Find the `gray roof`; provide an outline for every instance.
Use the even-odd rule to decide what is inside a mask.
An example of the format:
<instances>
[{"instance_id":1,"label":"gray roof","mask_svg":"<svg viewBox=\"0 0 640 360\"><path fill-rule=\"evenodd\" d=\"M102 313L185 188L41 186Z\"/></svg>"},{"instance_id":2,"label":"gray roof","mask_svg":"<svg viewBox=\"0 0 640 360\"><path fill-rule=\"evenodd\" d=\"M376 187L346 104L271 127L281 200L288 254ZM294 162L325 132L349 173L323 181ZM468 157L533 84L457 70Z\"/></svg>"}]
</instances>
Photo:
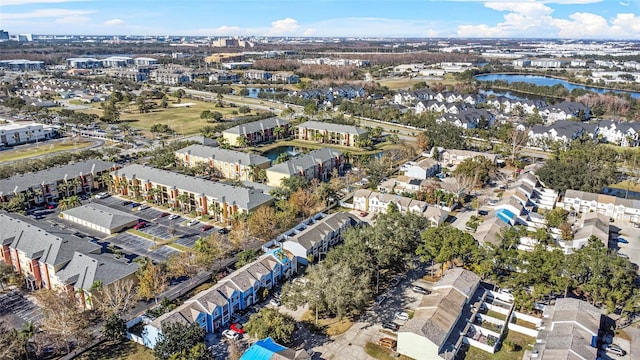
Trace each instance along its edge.
<instances>
[{"instance_id":1,"label":"gray roof","mask_svg":"<svg viewBox=\"0 0 640 360\"><path fill-rule=\"evenodd\" d=\"M263 130L274 128L280 126L284 126L289 124L289 122L281 118L274 117L270 118L236 126L223 131L223 133L227 133L239 135L244 135L259 132Z\"/></svg>"},{"instance_id":2,"label":"gray roof","mask_svg":"<svg viewBox=\"0 0 640 360\"><path fill-rule=\"evenodd\" d=\"M434 287L434 289L449 287L453 287L467 298L471 297L480 282L480 277L474 273L461 268L455 268L448 271L438 282Z\"/></svg>"},{"instance_id":3,"label":"gray roof","mask_svg":"<svg viewBox=\"0 0 640 360\"><path fill-rule=\"evenodd\" d=\"M101 160L87 160L61 166L54 167L37 172L15 175L5 179L0 180L0 195L12 193L17 189L17 192L21 192L33 187L43 184L50 184L65 178L70 179L81 175L85 175L93 172L98 173L113 168L113 163L106 162Z\"/></svg>"},{"instance_id":4,"label":"gray roof","mask_svg":"<svg viewBox=\"0 0 640 360\"><path fill-rule=\"evenodd\" d=\"M56 273L57 277L66 284L73 284L75 288L80 288L89 291L94 283L99 280L103 286L109 285L134 273L138 270L139 266L137 263L126 263L119 261L108 255L102 255L94 254L88 255L77 252L75 252L73 257L69 263L61 270Z\"/></svg>"},{"instance_id":5,"label":"gray roof","mask_svg":"<svg viewBox=\"0 0 640 360\"><path fill-rule=\"evenodd\" d=\"M62 212L65 215L71 216L110 230L118 228L135 223L139 220L137 217L125 212L121 211L96 203L91 203L76 208L72 208Z\"/></svg>"},{"instance_id":6,"label":"gray roof","mask_svg":"<svg viewBox=\"0 0 640 360\"><path fill-rule=\"evenodd\" d=\"M356 217L348 213L338 212L327 216L286 240L286 242L290 242L299 243L304 248L308 250L312 248L317 243L323 240L328 233L337 231L338 230L347 224L352 226L360 222Z\"/></svg>"},{"instance_id":7,"label":"gray roof","mask_svg":"<svg viewBox=\"0 0 640 360\"><path fill-rule=\"evenodd\" d=\"M336 124L332 123L315 121L307 121L296 126L298 128L305 128L317 130L325 130L330 132L345 133L356 135L360 136L369 132L364 129L355 126L349 125Z\"/></svg>"},{"instance_id":8,"label":"gray roof","mask_svg":"<svg viewBox=\"0 0 640 360\"><path fill-rule=\"evenodd\" d=\"M270 159L260 155L220 148L195 144L176 151L176 154L188 154L203 158L212 159L233 164L252 165L270 164Z\"/></svg>"},{"instance_id":9,"label":"gray roof","mask_svg":"<svg viewBox=\"0 0 640 360\"><path fill-rule=\"evenodd\" d=\"M19 250L24 253L27 258L36 259L44 263L55 267L66 264L72 259L76 251L85 254L93 252L99 252L102 247L82 239L76 238L70 234L44 224L45 223L36 223L25 217L14 214L0 214L0 243Z\"/></svg>"},{"instance_id":10,"label":"gray roof","mask_svg":"<svg viewBox=\"0 0 640 360\"><path fill-rule=\"evenodd\" d=\"M343 152L330 148L324 148L315 150L308 153L282 163L275 165L267 170L288 175L298 174L303 171L312 168L316 165L341 156Z\"/></svg>"},{"instance_id":11,"label":"gray roof","mask_svg":"<svg viewBox=\"0 0 640 360\"><path fill-rule=\"evenodd\" d=\"M235 203L241 210L250 211L273 200L272 196L262 193L261 191L228 185L221 183L184 175L143 165L133 164L113 172L113 174L124 176L128 179L136 178L168 186L174 186L179 189L196 194L203 194L213 198L221 202L224 197L226 203L230 204Z\"/></svg>"}]
</instances>

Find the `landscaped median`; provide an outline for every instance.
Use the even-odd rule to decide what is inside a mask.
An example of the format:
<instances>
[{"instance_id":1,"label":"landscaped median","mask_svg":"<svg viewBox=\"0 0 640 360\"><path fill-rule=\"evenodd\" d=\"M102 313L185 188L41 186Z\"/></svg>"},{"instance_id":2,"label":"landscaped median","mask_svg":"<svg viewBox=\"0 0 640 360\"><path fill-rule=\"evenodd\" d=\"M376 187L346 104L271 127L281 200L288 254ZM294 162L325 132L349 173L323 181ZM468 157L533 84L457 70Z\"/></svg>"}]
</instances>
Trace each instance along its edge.
<instances>
[{"instance_id":1,"label":"landscaped median","mask_svg":"<svg viewBox=\"0 0 640 360\"><path fill-rule=\"evenodd\" d=\"M130 229L125 232L138 236L154 242L156 244L149 248L150 251L154 251L162 246L167 246L175 249L179 251L186 252L192 250L185 246L179 244L173 243L176 239L175 237L171 239L167 240L162 240L156 237L138 230Z\"/></svg>"}]
</instances>

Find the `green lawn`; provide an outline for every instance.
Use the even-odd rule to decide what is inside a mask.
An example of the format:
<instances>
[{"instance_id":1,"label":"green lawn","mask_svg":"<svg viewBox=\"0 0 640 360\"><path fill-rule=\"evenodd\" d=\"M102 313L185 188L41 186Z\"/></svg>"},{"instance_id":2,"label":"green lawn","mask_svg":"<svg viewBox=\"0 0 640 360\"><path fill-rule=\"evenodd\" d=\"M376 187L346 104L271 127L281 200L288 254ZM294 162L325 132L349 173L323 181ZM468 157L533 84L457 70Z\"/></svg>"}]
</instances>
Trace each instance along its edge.
<instances>
[{"instance_id":1,"label":"green lawn","mask_svg":"<svg viewBox=\"0 0 640 360\"><path fill-rule=\"evenodd\" d=\"M395 359L406 360L412 359L403 355L393 356L391 350L383 347L374 343L367 343L365 346L365 352L370 356L376 359L381 360L391 360Z\"/></svg>"},{"instance_id":2,"label":"green lawn","mask_svg":"<svg viewBox=\"0 0 640 360\"><path fill-rule=\"evenodd\" d=\"M506 315L504 315L495 311L491 310L488 310L486 315L490 316L497 319L504 320L506 319Z\"/></svg>"},{"instance_id":3,"label":"green lawn","mask_svg":"<svg viewBox=\"0 0 640 360\"><path fill-rule=\"evenodd\" d=\"M94 143L90 141L86 142L82 141L75 143L71 140L64 140L66 141L48 142L43 142L27 147L18 149L8 150L0 152L0 162L5 162L26 159L33 157L51 154L62 151L69 150L81 150L90 146Z\"/></svg>"},{"instance_id":4,"label":"green lawn","mask_svg":"<svg viewBox=\"0 0 640 360\"><path fill-rule=\"evenodd\" d=\"M169 99L169 107L165 109L159 107L150 111L149 113L140 114L135 105L130 105L125 108L120 108L120 120L127 123L132 127L147 131L155 124L166 124L179 134L188 135L198 133L201 128L207 125L215 125L215 123L209 123L205 120L200 118L200 114L205 110L215 111L219 112L223 115L223 119L230 119L237 115L232 115L233 111L239 109L230 107L218 108L212 103L189 99L182 99L182 104L192 103L194 105L187 107L172 107L172 105L177 105L174 97ZM92 113L102 116L102 111L98 105L91 109L83 110L83 112ZM253 109L249 114L256 113ZM161 101L155 101L159 105Z\"/></svg>"},{"instance_id":5,"label":"green lawn","mask_svg":"<svg viewBox=\"0 0 640 360\"><path fill-rule=\"evenodd\" d=\"M627 180L614 184L608 186L611 188L615 188L624 190L628 190L638 192L640 192L640 183L635 182Z\"/></svg>"},{"instance_id":6,"label":"green lawn","mask_svg":"<svg viewBox=\"0 0 640 360\"><path fill-rule=\"evenodd\" d=\"M506 338L517 345L517 351L508 352L504 346L497 352L493 354L484 351L470 346L466 353L465 360L521 360L523 357L525 349L532 349L529 345L535 343L535 338L520 334L513 331L509 331Z\"/></svg>"},{"instance_id":7,"label":"green lawn","mask_svg":"<svg viewBox=\"0 0 640 360\"><path fill-rule=\"evenodd\" d=\"M124 340L120 342L113 343L105 342L95 347L76 357L76 359L83 360L112 360L116 359L121 360L154 360L153 351L132 341Z\"/></svg>"}]
</instances>

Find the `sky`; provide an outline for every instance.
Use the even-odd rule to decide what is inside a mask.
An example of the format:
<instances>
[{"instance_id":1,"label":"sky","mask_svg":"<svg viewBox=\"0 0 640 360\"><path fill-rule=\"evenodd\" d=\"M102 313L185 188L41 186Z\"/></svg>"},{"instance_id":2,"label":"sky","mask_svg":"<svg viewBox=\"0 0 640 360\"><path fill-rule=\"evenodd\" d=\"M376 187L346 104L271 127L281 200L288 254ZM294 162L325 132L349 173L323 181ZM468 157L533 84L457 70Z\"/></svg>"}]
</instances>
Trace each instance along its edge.
<instances>
[{"instance_id":1,"label":"sky","mask_svg":"<svg viewBox=\"0 0 640 360\"><path fill-rule=\"evenodd\" d=\"M259 36L376 37L409 37L432 38L452 37L471 38L560 38L583 39L625 39L640 40L640 0L382 0L0 0L0 27L12 34L24 33L39 34L134 35Z\"/></svg>"}]
</instances>

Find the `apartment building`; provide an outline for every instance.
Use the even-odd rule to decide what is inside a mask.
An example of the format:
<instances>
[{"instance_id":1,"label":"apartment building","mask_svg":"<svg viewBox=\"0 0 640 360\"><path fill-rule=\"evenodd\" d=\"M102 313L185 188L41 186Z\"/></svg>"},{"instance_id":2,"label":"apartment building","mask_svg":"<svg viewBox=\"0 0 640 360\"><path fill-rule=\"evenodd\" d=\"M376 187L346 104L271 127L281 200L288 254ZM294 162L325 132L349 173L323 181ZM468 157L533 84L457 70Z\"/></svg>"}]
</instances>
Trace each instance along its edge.
<instances>
[{"instance_id":1,"label":"apartment building","mask_svg":"<svg viewBox=\"0 0 640 360\"><path fill-rule=\"evenodd\" d=\"M274 117L236 126L223 131L222 134L223 138L232 146L239 146L238 138L243 137L245 140L247 145L255 145L260 143L272 141L281 138L285 137L289 134L290 128L289 122L281 118Z\"/></svg>"},{"instance_id":2,"label":"apartment building","mask_svg":"<svg viewBox=\"0 0 640 360\"><path fill-rule=\"evenodd\" d=\"M295 175L301 176L309 180L314 179L318 179L326 181L333 170L337 169L342 172L343 161L344 161L342 152L331 148L322 148L297 157L266 169L267 184L271 186L280 186L282 180Z\"/></svg>"},{"instance_id":3,"label":"apartment building","mask_svg":"<svg viewBox=\"0 0 640 360\"><path fill-rule=\"evenodd\" d=\"M56 129L53 126L37 123L20 124L13 122L5 124L0 124L0 147L10 146L47 140L58 137L59 135Z\"/></svg>"},{"instance_id":4,"label":"apartment building","mask_svg":"<svg viewBox=\"0 0 640 360\"><path fill-rule=\"evenodd\" d=\"M135 197L142 197L148 200L163 204L168 204L176 208L181 208L187 211L194 211L200 215L210 214L219 220L227 222L231 220L232 216L237 213L250 213L262 206L269 205L274 201L273 197L258 190L238 187L180 174L143 165L133 164L112 172L113 189L120 194Z\"/></svg>"},{"instance_id":5,"label":"apartment building","mask_svg":"<svg viewBox=\"0 0 640 360\"><path fill-rule=\"evenodd\" d=\"M637 223L640 219L640 200L626 199L610 195L592 193L570 189L565 192L562 202L562 206L567 210L583 213L595 212L616 219L621 219Z\"/></svg>"},{"instance_id":6,"label":"apartment building","mask_svg":"<svg viewBox=\"0 0 640 360\"><path fill-rule=\"evenodd\" d=\"M190 167L194 167L204 163L216 176L231 179L236 179L248 181L255 181L260 170L269 168L271 163L270 159L259 155L226 149L195 144L176 151L175 154L180 164Z\"/></svg>"},{"instance_id":7,"label":"apartment building","mask_svg":"<svg viewBox=\"0 0 640 360\"><path fill-rule=\"evenodd\" d=\"M497 163L497 155L488 153L464 150L450 149L445 149L440 155L441 162L446 165L457 165L463 161L467 159L472 158L479 156L483 156L489 160L493 163Z\"/></svg>"},{"instance_id":8,"label":"apartment building","mask_svg":"<svg viewBox=\"0 0 640 360\"><path fill-rule=\"evenodd\" d=\"M358 127L350 125L345 125L314 121L307 121L297 126L296 125L294 133L296 138L301 140L312 141L323 143L334 144L344 146L349 146L353 147L358 145L361 140L368 138L368 131Z\"/></svg>"},{"instance_id":9,"label":"apartment building","mask_svg":"<svg viewBox=\"0 0 640 360\"><path fill-rule=\"evenodd\" d=\"M91 308L90 294L94 291L93 284L99 281L105 287L119 280L128 279L136 281L135 273L140 265L115 259L112 254L103 253L101 246L64 232L47 224L34 221L26 217L15 214L0 214L0 244L2 248L2 261L12 266L15 271L24 274L27 287L32 290L41 289L52 289L65 290L75 295L78 305L87 308Z\"/></svg>"},{"instance_id":10,"label":"apartment building","mask_svg":"<svg viewBox=\"0 0 640 360\"><path fill-rule=\"evenodd\" d=\"M105 184L103 175L115 169L114 164L100 160L87 160L55 167L32 173L20 174L0 180L0 202L9 201L13 195L19 193L24 194L27 208L57 201L61 198L81 193L90 193L94 190L104 188Z\"/></svg>"}]
</instances>

